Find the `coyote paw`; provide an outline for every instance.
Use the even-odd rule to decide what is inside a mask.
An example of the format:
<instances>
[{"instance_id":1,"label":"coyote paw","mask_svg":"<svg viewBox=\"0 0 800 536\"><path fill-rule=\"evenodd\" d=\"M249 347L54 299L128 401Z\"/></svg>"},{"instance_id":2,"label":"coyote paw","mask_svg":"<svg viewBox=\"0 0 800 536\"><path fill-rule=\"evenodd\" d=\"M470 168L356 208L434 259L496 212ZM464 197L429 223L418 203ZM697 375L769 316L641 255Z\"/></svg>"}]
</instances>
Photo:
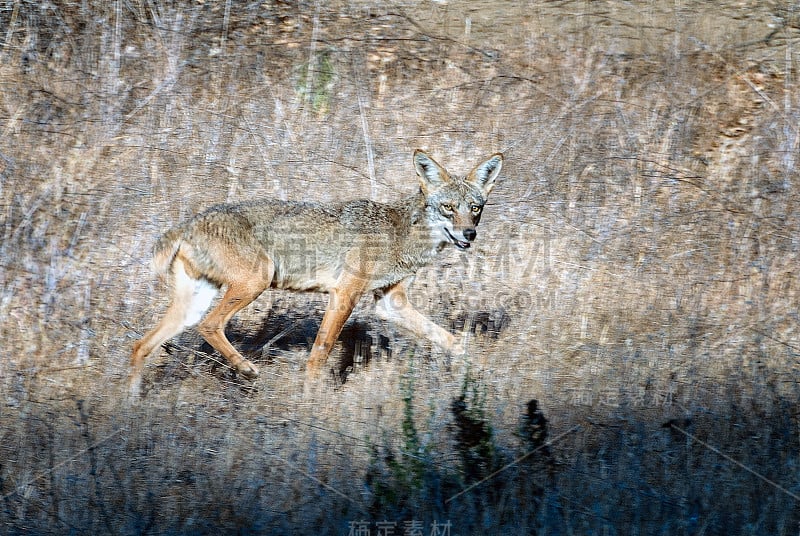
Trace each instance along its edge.
<instances>
[{"instance_id":1,"label":"coyote paw","mask_svg":"<svg viewBox=\"0 0 800 536\"><path fill-rule=\"evenodd\" d=\"M125 396L125 402L129 405L133 405L140 400L141 396L141 384L142 382L140 374L134 374L129 377L128 382L128 388L127 392Z\"/></svg>"},{"instance_id":2,"label":"coyote paw","mask_svg":"<svg viewBox=\"0 0 800 536\"><path fill-rule=\"evenodd\" d=\"M307 379L312 380L318 380L321 375L321 367L308 363L305 370Z\"/></svg>"},{"instance_id":3,"label":"coyote paw","mask_svg":"<svg viewBox=\"0 0 800 536\"><path fill-rule=\"evenodd\" d=\"M464 357L467 353L466 349L462 342L458 342L453 345L450 350L451 355L455 357Z\"/></svg>"},{"instance_id":4,"label":"coyote paw","mask_svg":"<svg viewBox=\"0 0 800 536\"><path fill-rule=\"evenodd\" d=\"M235 367L239 374L249 379L256 379L259 375L259 371L257 367L247 360L242 360Z\"/></svg>"}]
</instances>

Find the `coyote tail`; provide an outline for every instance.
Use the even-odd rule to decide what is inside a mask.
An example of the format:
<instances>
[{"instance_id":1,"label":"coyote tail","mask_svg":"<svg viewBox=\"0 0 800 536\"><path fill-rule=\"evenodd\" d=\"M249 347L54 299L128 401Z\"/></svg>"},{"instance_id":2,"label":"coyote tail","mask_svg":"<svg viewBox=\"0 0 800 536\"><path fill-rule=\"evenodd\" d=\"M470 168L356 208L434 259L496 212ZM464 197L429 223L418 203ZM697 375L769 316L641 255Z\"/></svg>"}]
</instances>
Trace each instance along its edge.
<instances>
[{"instance_id":1,"label":"coyote tail","mask_svg":"<svg viewBox=\"0 0 800 536\"><path fill-rule=\"evenodd\" d=\"M177 229L171 229L159 238L154 247L153 254L153 266L156 273L162 277L166 277L181 245L181 232Z\"/></svg>"}]
</instances>

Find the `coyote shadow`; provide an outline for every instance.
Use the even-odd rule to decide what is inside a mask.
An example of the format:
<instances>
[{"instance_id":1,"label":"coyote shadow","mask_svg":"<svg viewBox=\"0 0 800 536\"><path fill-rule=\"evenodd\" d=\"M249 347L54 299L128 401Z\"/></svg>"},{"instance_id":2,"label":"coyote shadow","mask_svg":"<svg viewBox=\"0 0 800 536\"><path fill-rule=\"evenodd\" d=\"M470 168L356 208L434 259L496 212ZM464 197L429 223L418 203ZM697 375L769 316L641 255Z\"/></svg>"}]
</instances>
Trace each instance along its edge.
<instances>
[{"instance_id":1,"label":"coyote shadow","mask_svg":"<svg viewBox=\"0 0 800 536\"><path fill-rule=\"evenodd\" d=\"M248 322L231 323L226 330L226 335L245 357L261 367L270 367L283 353L300 352L305 360L317 335L321 320L315 314L285 309L281 311L271 310L255 331ZM396 355L402 354L407 345L415 346L413 340L407 340L388 325L384 326L393 336L385 336L381 320L367 321L351 319L343 328L334 351L326 364L326 368L337 385L345 384L349 376L364 369L376 359L391 359ZM167 353L196 351L195 356L187 362L183 359L170 365L164 362L158 381L163 383L168 375L176 379L190 375L193 367L199 372L204 371L226 381L232 380L243 388L251 389L252 383L231 369L223 357L196 333L190 335L184 334L178 344L165 344ZM450 318L450 326L456 333L466 330L495 340L510 324L510 318L506 311L501 309L493 311L478 311L468 314L461 312Z\"/></svg>"},{"instance_id":2,"label":"coyote shadow","mask_svg":"<svg viewBox=\"0 0 800 536\"><path fill-rule=\"evenodd\" d=\"M248 330L244 324L230 325L226 332L228 338L245 357L259 366L269 366L282 354L293 352L301 352L305 361L316 337L321 322L319 318L300 313L280 312L271 312L256 331ZM388 352L388 338L376 335L375 326L368 322L357 320L350 320L343 328L334 351L327 362L326 367L338 383L344 383L349 375L366 367L373 358L376 351L376 341L384 347L378 353ZM206 342L202 341L200 351L213 357L211 365L212 370L221 369L228 370L222 357Z\"/></svg>"}]
</instances>

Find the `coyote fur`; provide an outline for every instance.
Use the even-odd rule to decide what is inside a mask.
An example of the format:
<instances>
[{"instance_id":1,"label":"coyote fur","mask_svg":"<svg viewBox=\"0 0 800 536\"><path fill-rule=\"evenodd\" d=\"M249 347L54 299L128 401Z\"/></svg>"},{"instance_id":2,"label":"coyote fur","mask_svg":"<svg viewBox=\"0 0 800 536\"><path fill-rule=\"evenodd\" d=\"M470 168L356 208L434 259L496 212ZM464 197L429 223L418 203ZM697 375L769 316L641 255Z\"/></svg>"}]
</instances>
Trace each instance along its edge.
<instances>
[{"instance_id":1,"label":"coyote fur","mask_svg":"<svg viewBox=\"0 0 800 536\"><path fill-rule=\"evenodd\" d=\"M254 379L260 371L233 347L223 332L230 319L268 288L329 292L329 301L307 363L307 375L318 375L359 298L368 292L374 295L378 315L456 355L465 352L456 337L415 310L405 294L416 272L450 243L463 251L475 240L484 205L502 167L504 155L497 153L475 166L464 178L451 175L424 151L417 150L412 157L420 185L419 192L394 205L362 200L331 204L262 200L216 205L163 234L154 247L154 266L169 283L172 300L162 320L132 347L130 385L137 392L146 358L169 339L199 322L199 332L241 375ZM214 308L206 314L222 286L227 289Z\"/></svg>"}]
</instances>

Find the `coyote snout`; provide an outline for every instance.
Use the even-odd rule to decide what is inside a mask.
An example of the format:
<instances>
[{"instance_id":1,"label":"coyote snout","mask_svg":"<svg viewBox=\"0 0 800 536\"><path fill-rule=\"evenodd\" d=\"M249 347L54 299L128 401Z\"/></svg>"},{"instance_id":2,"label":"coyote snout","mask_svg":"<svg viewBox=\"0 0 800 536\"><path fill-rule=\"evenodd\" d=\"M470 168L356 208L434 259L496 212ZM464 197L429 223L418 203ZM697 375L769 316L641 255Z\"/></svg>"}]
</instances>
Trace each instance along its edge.
<instances>
[{"instance_id":1,"label":"coyote snout","mask_svg":"<svg viewBox=\"0 0 800 536\"><path fill-rule=\"evenodd\" d=\"M319 204L263 200L214 206L164 234L155 245L154 266L168 280L172 300L162 320L132 347L130 384L133 392L138 390L145 358L169 339L197 323L200 334L243 376L255 378L259 370L233 347L224 334L224 328L233 315L256 299L266 288L329 292L329 302L307 362L307 374L318 375L354 306L363 294L372 292L378 314L451 353L464 352L454 336L412 308L405 294L416 272L450 243L464 251L475 240L484 205L503 164L503 154L497 153L475 166L465 177L453 176L423 151L416 150L413 159L420 186L419 193L392 205L363 200L332 204ZM206 314L222 286L226 291L214 308Z\"/></svg>"}]
</instances>

